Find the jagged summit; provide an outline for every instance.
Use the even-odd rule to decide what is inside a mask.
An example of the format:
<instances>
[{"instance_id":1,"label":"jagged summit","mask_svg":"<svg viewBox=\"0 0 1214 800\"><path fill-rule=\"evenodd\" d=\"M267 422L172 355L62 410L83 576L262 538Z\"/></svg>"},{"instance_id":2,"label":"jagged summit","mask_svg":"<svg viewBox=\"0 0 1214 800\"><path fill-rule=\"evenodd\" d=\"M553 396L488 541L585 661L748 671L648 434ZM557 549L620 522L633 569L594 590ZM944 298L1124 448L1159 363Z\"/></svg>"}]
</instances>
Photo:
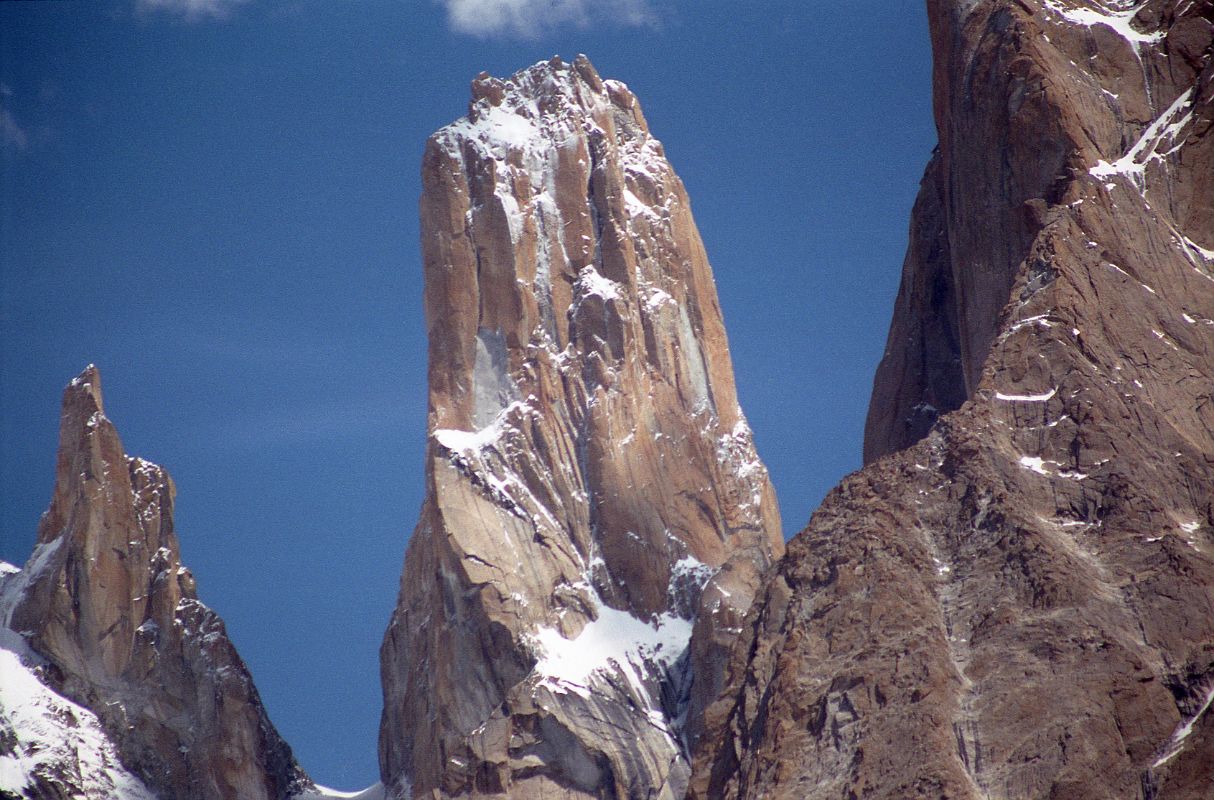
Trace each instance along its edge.
<instances>
[{"instance_id":1,"label":"jagged summit","mask_svg":"<svg viewBox=\"0 0 1214 800\"><path fill-rule=\"evenodd\" d=\"M386 786L453 795L679 797L688 773L682 738L697 734L701 710L719 682L719 656L748 605L756 577L783 548L775 497L739 409L715 286L682 185L650 134L635 98L621 83L601 80L585 57L570 65L553 58L502 80L483 75L473 81L469 115L431 136L423 164L422 229L430 344L427 497L407 552L400 599L382 649L385 707L380 759ZM687 652L693 627L701 644Z\"/></svg>"},{"instance_id":2,"label":"jagged summit","mask_svg":"<svg viewBox=\"0 0 1214 800\"><path fill-rule=\"evenodd\" d=\"M436 132L435 139L452 143L469 141L478 142L494 152L501 153L507 150L528 150L567 139L584 121L585 115L610 104L616 97L636 112L634 120L647 137L648 129L634 97L622 82L602 79L585 55L579 55L571 65L558 56L539 62L502 80L482 71L471 83L471 96L467 116ZM544 172L536 172L533 177L542 181Z\"/></svg>"},{"instance_id":3,"label":"jagged summit","mask_svg":"<svg viewBox=\"0 0 1214 800\"><path fill-rule=\"evenodd\" d=\"M222 620L198 600L194 578L181 563L173 522L174 484L164 468L125 454L115 427L105 415L99 371L91 364L64 390L54 495L40 523L36 548L22 571L3 575L0 598L3 609L2 655L11 669L0 684L0 741L16 769L3 771L4 790L30 797L68 797L82 800L213 799L282 800L311 785L268 720L248 672L226 635Z\"/></svg>"},{"instance_id":4,"label":"jagged summit","mask_svg":"<svg viewBox=\"0 0 1214 800\"><path fill-rule=\"evenodd\" d=\"M664 264L673 254L642 250L654 237L693 227L686 195L656 139L650 135L638 102L622 82L601 79L584 55L570 65L555 57L502 80L483 74L473 81L469 115L432 135L422 176L436 186L423 196L423 251L429 253L437 238L466 223L437 216L452 210L446 201L430 200L436 190L479 193L471 201L467 231L476 243L454 241L451 253L433 253L433 257L479 259L476 279L450 289L461 293L442 315L476 313L479 331L512 331L512 347L526 343L558 355L569 349L578 315L607 313L617 300L629 299L643 318L680 313L681 336L691 340L693 321L710 345L727 351L714 290L690 286L716 312L705 319L691 319L698 306L682 309L664 285L682 277L711 279L704 269L682 267L686 275L666 275ZM476 382L457 381L462 361L430 363L431 388L443 392L443 403L430 403L441 428L471 429L485 427L513 396L510 387L493 385L493 343L478 340ZM705 362L699 341L690 341L676 362L655 362L654 369L671 368L690 409L715 407L719 394L723 425L732 428L739 420L730 365ZM433 330L436 310L428 299L453 281L449 275L435 276L427 291L427 313ZM465 185L452 184L448 174L434 174L439 165L459 165ZM691 257L704 260L698 235L678 244ZM612 324L603 341L616 349L622 327ZM596 156L609 152L611 163L592 163Z\"/></svg>"}]
</instances>

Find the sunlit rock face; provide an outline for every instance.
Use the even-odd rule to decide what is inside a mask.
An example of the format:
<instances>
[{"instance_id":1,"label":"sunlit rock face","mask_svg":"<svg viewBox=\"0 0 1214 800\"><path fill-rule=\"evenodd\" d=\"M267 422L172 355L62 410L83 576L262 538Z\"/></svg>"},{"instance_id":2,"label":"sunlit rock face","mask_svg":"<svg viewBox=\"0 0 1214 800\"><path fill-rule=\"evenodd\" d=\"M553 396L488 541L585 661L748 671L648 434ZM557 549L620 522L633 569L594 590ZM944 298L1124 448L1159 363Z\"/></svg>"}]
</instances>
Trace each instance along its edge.
<instances>
[{"instance_id":1,"label":"sunlit rock face","mask_svg":"<svg viewBox=\"0 0 1214 800\"><path fill-rule=\"evenodd\" d=\"M1214 124L1213 7L1210 2L1074 2L1070 0L930 1L938 146L923 180L886 354L877 373L865 446L866 467L832 492L757 596L729 665L722 695L708 710L692 782L694 797L1214 798L1214 723L1208 710L1214 687Z\"/></svg>"},{"instance_id":2,"label":"sunlit rock face","mask_svg":"<svg viewBox=\"0 0 1214 800\"><path fill-rule=\"evenodd\" d=\"M270 723L246 668L226 635L222 620L198 600L192 575L181 565L173 521L174 486L167 472L155 464L126 455L115 428L104 413L98 370L90 366L64 390L54 496L40 523L37 545L24 569L2 576L0 646L6 672L0 686L0 788L22 797L94 800L235 800L278 800L311 785Z\"/></svg>"},{"instance_id":3,"label":"sunlit rock face","mask_svg":"<svg viewBox=\"0 0 1214 800\"><path fill-rule=\"evenodd\" d=\"M473 81L469 115L431 136L424 159L421 216L430 352L427 496L406 555L399 601L381 651L385 701L380 750L384 782L399 793L411 784L415 796L606 797L682 797L689 772L683 737L696 737L703 707L721 684L720 663L750 603L758 577L783 549L775 496L738 403L716 290L684 189L647 126L635 96L620 82L602 80L583 57L572 64L543 62L503 80L483 75Z\"/></svg>"}]
</instances>

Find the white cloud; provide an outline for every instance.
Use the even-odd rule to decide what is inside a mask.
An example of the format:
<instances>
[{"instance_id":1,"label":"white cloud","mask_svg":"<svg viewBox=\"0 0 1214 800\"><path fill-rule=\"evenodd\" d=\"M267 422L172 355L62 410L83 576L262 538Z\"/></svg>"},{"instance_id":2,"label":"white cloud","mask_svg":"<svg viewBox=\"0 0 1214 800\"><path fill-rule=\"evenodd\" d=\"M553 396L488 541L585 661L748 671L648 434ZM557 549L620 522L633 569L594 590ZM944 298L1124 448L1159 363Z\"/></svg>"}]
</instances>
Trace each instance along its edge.
<instances>
[{"instance_id":1,"label":"white cloud","mask_svg":"<svg viewBox=\"0 0 1214 800\"><path fill-rule=\"evenodd\" d=\"M8 109L0 107L0 143L7 147L12 147L18 150L24 150L28 144L28 135Z\"/></svg>"},{"instance_id":2,"label":"white cloud","mask_svg":"<svg viewBox=\"0 0 1214 800\"><path fill-rule=\"evenodd\" d=\"M176 15L190 21L196 21L204 19L222 19L227 17L231 11L249 0L136 0L136 9L141 12L164 12Z\"/></svg>"},{"instance_id":3,"label":"white cloud","mask_svg":"<svg viewBox=\"0 0 1214 800\"><path fill-rule=\"evenodd\" d=\"M533 38L544 32L563 25L585 27L593 23L602 23L629 26L654 25L658 19L648 0L440 0L447 10L449 25L458 32L486 38L497 36Z\"/></svg>"}]
</instances>

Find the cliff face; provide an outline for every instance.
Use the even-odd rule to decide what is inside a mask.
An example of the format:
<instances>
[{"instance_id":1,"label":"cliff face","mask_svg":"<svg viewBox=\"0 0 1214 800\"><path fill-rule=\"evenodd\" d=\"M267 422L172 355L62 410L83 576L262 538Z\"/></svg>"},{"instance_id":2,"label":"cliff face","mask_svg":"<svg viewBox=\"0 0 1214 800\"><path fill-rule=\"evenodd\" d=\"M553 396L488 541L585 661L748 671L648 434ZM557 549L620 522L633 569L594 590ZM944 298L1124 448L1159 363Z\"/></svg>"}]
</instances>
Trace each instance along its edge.
<instances>
[{"instance_id":1,"label":"cliff face","mask_svg":"<svg viewBox=\"0 0 1214 800\"><path fill-rule=\"evenodd\" d=\"M474 81L469 115L431 137L424 158L421 210L430 350L427 497L406 555L400 598L381 652L385 702L380 748L383 781L398 792L411 782L415 796L680 797L688 777L682 735L696 736L702 709L719 687L721 657L746 611L759 574L783 549L775 498L738 403L715 287L684 191L626 86L601 79L581 57L572 66L553 59L501 81L483 74Z\"/></svg>"},{"instance_id":2,"label":"cliff face","mask_svg":"<svg viewBox=\"0 0 1214 800\"><path fill-rule=\"evenodd\" d=\"M1214 742L1208 710L1214 689L1214 95L1214 5L1208 2L1086 3L1026 0L931 0L929 7L934 53L935 112L940 142L923 180L887 350L875 381L865 446L866 467L832 492L757 596L695 758L692 795L699 797L1197 798L1214 796Z\"/></svg>"},{"instance_id":3,"label":"cliff face","mask_svg":"<svg viewBox=\"0 0 1214 800\"><path fill-rule=\"evenodd\" d=\"M1157 210L1165 203L1167 220L1161 221L1138 199L1139 212L1119 205L1115 187L1099 195L1108 216L1129 227L1119 237L1141 250L1158 228L1166 238L1157 246L1187 261L1209 262L1197 242L1178 233L1208 231L1212 225L1212 180L1209 174L1208 97L1200 96L1208 68L1210 3L1053 2L998 3L988 2L929 2L934 53L934 110L940 143L926 171L913 214L910 243L886 351L875 380L864 445L865 463L919 441L939 415L956 409L975 392L1004 317L1005 306L1029 256L1077 181L1113 183L1131 191L1130 199L1141 198L1153 183Z\"/></svg>"},{"instance_id":4,"label":"cliff face","mask_svg":"<svg viewBox=\"0 0 1214 800\"><path fill-rule=\"evenodd\" d=\"M54 495L40 524L36 549L23 570L3 577L4 652L12 671L4 685L3 753L24 775L19 785L3 787L30 797L99 798L159 798L252 800L284 798L310 784L268 720L247 670L225 633L222 621L197 599L193 576L181 565L173 523L174 486L165 469L126 455L115 429L103 410L99 374L91 366L65 389Z\"/></svg>"}]
</instances>

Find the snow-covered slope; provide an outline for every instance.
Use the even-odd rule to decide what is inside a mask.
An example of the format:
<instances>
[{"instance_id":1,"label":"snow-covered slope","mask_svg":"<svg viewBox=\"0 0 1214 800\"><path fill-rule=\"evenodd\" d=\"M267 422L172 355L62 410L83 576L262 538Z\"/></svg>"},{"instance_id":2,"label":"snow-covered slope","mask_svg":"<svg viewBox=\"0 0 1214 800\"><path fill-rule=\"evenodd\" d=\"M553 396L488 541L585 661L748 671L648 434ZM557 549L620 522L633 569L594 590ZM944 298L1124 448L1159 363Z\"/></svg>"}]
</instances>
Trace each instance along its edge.
<instances>
[{"instance_id":1,"label":"snow-covered slope","mask_svg":"<svg viewBox=\"0 0 1214 800\"><path fill-rule=\"evenodd\" d=\"M24 637L7 626L13 606L24 592L32 571L36 573L41 560L35 555L26 571L0 560L0 798L29 798L35 800L52 797L64 800L158 800L156 795L121 763L117 749L96 714L62 695L49 685L48 676L55 674L55 667L32 650ZM378 783L363 790L347 792L317 785L301 790L293 800L385 800L384 786Z\"/></svg>"},{"instance_id":2,"label":"snow-covered slope","mask_svg":"<svg viewBox=\"0 0 1214 800\"><path fill-rule=\"evenodd\" d=\"M382 783L377 783L362 790L346 792L319 785L315 785L311 788L303 790L300 794L296 795L295 800L385 800L386 796L385 788ZM406 795L405 800L409 800Z\"/></svg>"},{"instance_id":3,"label":"snow-covered slope","mask_svg":"<svg viewBox=\"0 0 1214 800\"><path fill-rule=\"evenodd\" d=\"M23 637L4 625L0 627L0 796L30 797L105 798L112 800L156 800L144 784L121 765L114 744L110 741L94 713L54 692L43 680L49 665L32 651ZM26 578L18 568L0 561L0 619L7 623L13 603L23 590Z\"/></svg>"}]
</instances>

